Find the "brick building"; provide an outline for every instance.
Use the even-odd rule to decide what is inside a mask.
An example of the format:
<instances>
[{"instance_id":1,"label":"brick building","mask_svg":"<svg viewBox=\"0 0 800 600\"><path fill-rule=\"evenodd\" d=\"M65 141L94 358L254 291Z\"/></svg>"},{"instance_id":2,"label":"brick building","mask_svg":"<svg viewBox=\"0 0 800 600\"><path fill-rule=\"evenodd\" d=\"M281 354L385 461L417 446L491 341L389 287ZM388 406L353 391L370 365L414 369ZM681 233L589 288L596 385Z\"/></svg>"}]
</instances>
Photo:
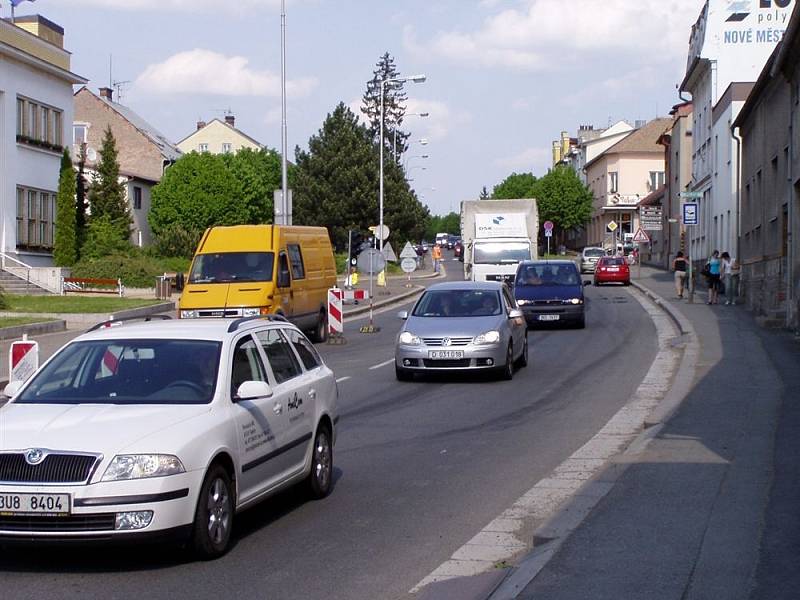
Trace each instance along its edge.
<instances>
[{"instance_id":1,"label":"brick building","mask_svg":"<svg viewBox=\"0 0 800 600\"><path fill-rule=\"evenodd\" d=\"M151 241L151 231L147 220L150 204L150 195L152 187L159 182L166 168L181 156L181 151L155 128L128 107L113 101L112 90L108 88L100 88L98 96L87 87L83 87L74 94L73 156L77 165L82 147L85 143L86 170L91 172L100 159L99 151L106 128L110 127L117 144L120 173L125 187L130 211L133 219L131 242L137 245L148 245Z\"/></svg>"}]
</instances>

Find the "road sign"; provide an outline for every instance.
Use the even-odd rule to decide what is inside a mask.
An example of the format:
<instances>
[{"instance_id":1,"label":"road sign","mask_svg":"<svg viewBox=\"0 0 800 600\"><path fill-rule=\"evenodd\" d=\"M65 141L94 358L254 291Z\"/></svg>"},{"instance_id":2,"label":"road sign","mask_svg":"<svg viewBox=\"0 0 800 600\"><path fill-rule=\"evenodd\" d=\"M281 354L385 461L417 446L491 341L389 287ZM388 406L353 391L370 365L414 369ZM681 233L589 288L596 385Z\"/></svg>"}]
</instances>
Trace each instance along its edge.
<instances>
[{"instance_id":1,"label":"road sign","mask_svg":"<svg viewBox=\"0 0 800 600\"><path fill-rule=\"evenodd\" d=\"M397 262L398 258L393 249L390 242L387 242L383 248L383 254L387 261L393 262Z\"/></svg>"},{"instance_id":2,"label":"road sign","mask_svg":"<svg viewBox=\"0 0 800 600\"><path fill-rule=\"evenodd\" d=\"M548 232L552 232L554 225L550 220L544 222L543 226L545 231Z\"/></svg>"},{"instance_id":3,"label":"road sign","mask_svg":"<svg viewBox=\"0 0 800 600\"><path fill-rule=\"evenodd\" d=\"M686 202L682 204L682 223L685 225L699 225L698 202Z\"/></svg>"},{"instance_id":4,"label":"road sign","mask_svg":"<svg viewBox=\"0 0 800 600\"><path fill-rule=\"evenodd\" d=\"M551 229L549 230L545 230L545 237L549 238L552 237L553 233Z\"/></svg>"},{"instance_id":5,"label":"road sign","mask_svg":"<svg viewBox=\"0 0 800 600\"><path fill-rule=\"evenodd\" d=\"M389 237L390 229L384 224L382 230L380 225L374 226L369 227L369 230L374 234L377 239L381 240L385 240Z\"/></svg>"},{"instance_id":6,"label":"road sign","mask_svg":"<svg viewBox=\"0 0 800 600\"><path fill-rule=\"evenodd\" d=\"M679 192L679 197L684 198L699 199L703 197L703 192L697 191L687 191L683 192Z\"/></svg>"},{"instance_id":7,"label":"road sign","mask_svg":"<svg viewBox=\"0 0 800 600\"><path fill-rule=\"evenodd\" d=\"M614 232L618 227L617 223L616 222L612 220L607 225L607 229L612 232Z\"/></svg>"},{"instance_id":8,"label":"road sign","mask_svg":"<svg viewBox=\"0 0 800 600\"><path fill-rule=\"evenodd\" d=\"M650 239L647 233L640 227L633 236L632 241L636 243L649 243Z\"/></svg>"},{"instance_id":9,"label":"road sign","mask_svg":"<svg viewBox=\"0 0 800 600\"><path fill-rule=\"evenodd\" d=\"M401 259L410 258L417 259L417 254L415 250L410 241L408 241L399 255Z\"/></svg>"},{"instance_id":10,"label":"road sign","mask_svg":"<svg viewBox=\"0 0 800 600\"><path fill-rule=\"evenodd\" d=\"M416 259L412 258L403 258L400 264L402 270L406 273L411 273L415 271L417 267L417 263Z\"/></svg>"},{"instance_id":11,"label":"road sign","mask_svg":"<svg viewBox=\"0 0 800 600\"><path fill-rule=\"evenodd\" d=\"M9 383L16 381L24 382L35 372L39 365L39 349L38 342L24 340L12 342L9 352Z\"/></svg>"},{"instance_id":12,"label":"road sign","mask_svg":"<svg viewBox=\"0 0 800 600\"><path fill-rule=\"evenodd\" d=\"M374 275L384 270L386 264L386 260L379 250L371 248L360 253L357 260L357 264L359 271L370 275Z\"/></svg>"},{"instance_id":13,"label":"road sign","mask_svg":"<svg viewBox=\"0 0 800 600\"><path fill-rule=\"evenodd\" d=\"M663 228L663 208L660 206L642 206L640 209L640 221L642 229L650 231L661 231Z\"/></svg>"}]
</instances>

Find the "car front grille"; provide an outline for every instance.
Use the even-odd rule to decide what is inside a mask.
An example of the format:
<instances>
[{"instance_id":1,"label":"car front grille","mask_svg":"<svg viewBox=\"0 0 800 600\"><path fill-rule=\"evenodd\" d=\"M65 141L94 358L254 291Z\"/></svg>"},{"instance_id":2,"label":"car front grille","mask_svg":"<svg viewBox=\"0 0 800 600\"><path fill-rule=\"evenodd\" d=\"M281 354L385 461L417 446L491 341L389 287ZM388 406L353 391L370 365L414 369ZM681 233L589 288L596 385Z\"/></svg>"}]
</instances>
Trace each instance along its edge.
<instances>
[{"instance_id":1,"label":"car front grille","mask_svg":"<svg viewBox=\"0 0 800 600\"><path fill-rule=\"evenodd\" d=\"M423 362L425 367L432 368L466 368L470 366L470 359L460 359L442 360L424 359Z\"/></svg>"},{"instance_id":2,"label":"car front grille","mask_svg":"<svg viewBox=\"0 0 800 600\"><path fill-rule=\"evenodd\" d=\"M59 516L43 516L35 515L13 516L0 516L0 531L9 532L34 533L109 531L114 531L116 517L115 513L104 513L102 514Z\"/></svg>"},{"instance_id":3,"label":"car front grille","mask_svg":"<svg viewBox=\"0 0 800 600\"><path fill-rule=\"evenodd\" d=\"M89 478L93 468L99 459L98 455L57 453L47 453L42 461L37 464L30 464L26 461L25 453L19 452L12 453L0 453L0 483L27 483L66 484L85 483Z\"/></svg>"},{"instance_id":4,"label":"car front grille","mask_svg":"<svg viewBox=\"0 0 800 600\"><path fill-rule=\"evenodd\" d=\"M535 300L534 303L535 306L559 306L563 305L563 301L560 299L551 299L547 300Z\"/></svg>"},{"instance_id":5,"label":"car front grille","mask_svg":"<svg viewBox=\"0 0 800 600\"><path fill-rule=\"evenodd\" d=\"M454 337L450 338L438 337L432 337L430 338L423 338L423 343L427 346L465 346L470 344L474 338L470 337ZM449 340L448 344L443 343L445 339Z\"/></svg>"}]
</instances>

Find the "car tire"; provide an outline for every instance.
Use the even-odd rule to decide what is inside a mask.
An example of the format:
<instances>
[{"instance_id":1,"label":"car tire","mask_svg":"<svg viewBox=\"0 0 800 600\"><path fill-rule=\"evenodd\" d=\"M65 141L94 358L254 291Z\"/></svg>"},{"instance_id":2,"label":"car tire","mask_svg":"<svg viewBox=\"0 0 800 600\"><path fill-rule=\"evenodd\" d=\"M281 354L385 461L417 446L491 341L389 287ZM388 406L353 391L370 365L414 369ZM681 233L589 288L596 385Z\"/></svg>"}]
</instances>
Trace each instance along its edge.
<instances>
[{"instance_id":1,"label":"car tire","mask_svg":"<svg viewBox=\"0 0 800 600\"><path fill-rule=\"evenodd\" d=\"M505 364L498 369L499 377L504 380L512 380L514 372L513 349L513 344L509 341Z\"/></svg>"},{"instance_id":2,"label":"car tire","mask_svg":"<svg viewBox=\"0 0 800 600\"><path fill-rule=\"evenodd\" d=\"M230 474L222 465L214 463L210 468L202 484L195 513L191 542L194 553L202 559L207 560L217 558L225 554L229 547L234 517L234 495Z\"/></svg>"},{"instance_id":3,"label":"car tire","mask_svg":"<svg viewBox=\"0 0 800 600\"><path fill-rule=\"evenodd\" d=\"M579 329L584 329L586 324L585 319L585 315L581 315L581 316L577 322L576 321L575 327Z\"/></svg>"},{"instance_id":4,"label":"car tire","mask_svg":"<svg viewBox=\"0 0 800 600\"><path fill-rule=\"evenodd\" d=\"M332 488L333 456L333 446L331 433L327 425L320 423L315 436L311 459L311 468L307 480L307 487L312 498L319 499L326 497L330 492Z\"/></svg>"},{"instance_id":5,"label":"car tire","mask_svg":"<svg viewBox=\"0 0 800 600\"><path fill-rule=\"evenodd\" d=\"M623 285L626 286L626 287L631 285L631 284L630 280L623 282Z\"/></svg>"},{"instance_id":6,"label":"car tire","mask_svg":"<svg viewBox=\"0 0 800 600\"><path fill-rule=\"evenodd\" d=\"M327 315L325 311L321 309L316 326L311 336L310 335L312 342L319 343L323 343L327 341L328 337Z\"/></svg>"},{"instance_id":7,"label":"car tire","mask_svg":"<svg viewBox=\"0 0 800 600\"><path fill-rule=\"evenodd\" d=\"M413 373L408 370L401 367L395 365L395 369L396 379L399 381L411 381L413 378Z\"/></svg>"},{"instance_id":8,"label":"car tire","mask_svg":"<svg viewBox=\"0 0 800 600\"><path fill-rule=\"evenodd\" d=\"M526 334L522 353L515 363L516 368L525 368L528 364L528 346L527 331Z\"/></svg>"}]
</instances>

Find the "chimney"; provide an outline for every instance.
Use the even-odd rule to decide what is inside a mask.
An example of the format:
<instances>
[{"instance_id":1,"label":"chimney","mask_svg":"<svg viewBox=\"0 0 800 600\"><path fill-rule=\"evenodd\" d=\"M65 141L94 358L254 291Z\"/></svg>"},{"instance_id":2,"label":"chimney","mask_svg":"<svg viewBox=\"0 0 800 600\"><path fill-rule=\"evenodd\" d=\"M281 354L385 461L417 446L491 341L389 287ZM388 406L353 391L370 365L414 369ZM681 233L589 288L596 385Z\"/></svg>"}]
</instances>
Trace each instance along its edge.
<instances>
[{"instance_id":1,"label":"chimney","mask_svg":"<svg viewBox=\"0 0 800 600\"><path fill-rule=\"evenodd\" d=\"M99 93L100 97L105 99L112 103L113 99L113 90L110 88L106 87L103 87L99 88Z\"/></svg>"},{"instance_id":2,"label":"chimney","mask_svg":"<svg viewBox=\"0 0 800 600\"><path fill-rule=\"evenodd\" d=\"M232 127L236 126L235 125L235 119L234 115L230 114L226 114L224 118L226 124Z\"/></svg>"},{"instance_id":3,"label":"chimney","mask_svg":"<svg viewBox=\"0 0 800 600\"><path fill-rule=\"evenodd\" d=\"M198 130L200 130L206 126L206 122L201 120L198 120L196 124L197 131Z\"/></svg>"},{"instance_id":4,"label":"chimney","mask_svg":"<svg viewBox=\"0 0 800 600\"><path fill-rule=\"evenodd\" d=\"M25 15L15 18L14 24L19 27L61 49L63 49L63 45L64 29L55 23L39 15Z\"/></svg>"}]
</instances>

